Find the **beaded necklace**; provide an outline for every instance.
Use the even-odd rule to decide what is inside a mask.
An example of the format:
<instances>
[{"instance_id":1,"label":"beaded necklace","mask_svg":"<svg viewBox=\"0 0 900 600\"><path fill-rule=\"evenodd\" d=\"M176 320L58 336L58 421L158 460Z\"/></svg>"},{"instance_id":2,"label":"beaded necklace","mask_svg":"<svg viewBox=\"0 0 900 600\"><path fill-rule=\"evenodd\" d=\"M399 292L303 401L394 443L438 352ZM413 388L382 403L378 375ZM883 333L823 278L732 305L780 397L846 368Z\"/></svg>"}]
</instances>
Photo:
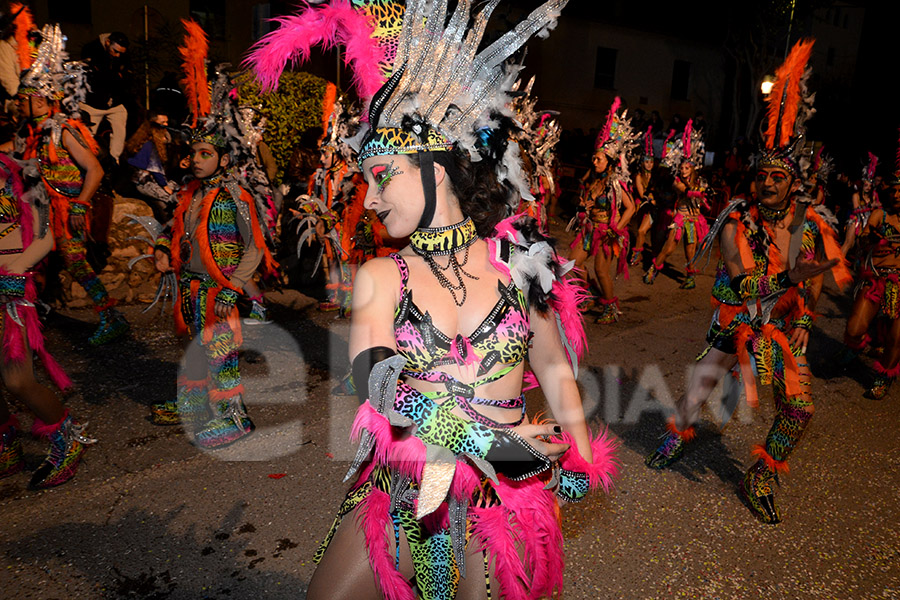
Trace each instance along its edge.
<instances>
[{"instance_id":1,"label":"beaded necklace","mask_svg":"<svg viewBox=\"0 0 900 600\"><path fill-rule=\"evenodd\" d=\"M454 225L436 228L418 228L410 237L411 247L415 253L423 258L435 277L444 288L448 289L456 305L461 306L465 303L467 292L464 278L475 280L480 278L465 271L463 267L467 264L470 246L478 239L476 228L470 217ZM449 261L447 267L441 267L433 258L437 256L449 256ZM451 269L457 283L453 283L443 272ZM456 254L463 250L465 251L462 261L458 260ZM457 293L461 292L461 299Z\"/></svg>"}]
</instances>

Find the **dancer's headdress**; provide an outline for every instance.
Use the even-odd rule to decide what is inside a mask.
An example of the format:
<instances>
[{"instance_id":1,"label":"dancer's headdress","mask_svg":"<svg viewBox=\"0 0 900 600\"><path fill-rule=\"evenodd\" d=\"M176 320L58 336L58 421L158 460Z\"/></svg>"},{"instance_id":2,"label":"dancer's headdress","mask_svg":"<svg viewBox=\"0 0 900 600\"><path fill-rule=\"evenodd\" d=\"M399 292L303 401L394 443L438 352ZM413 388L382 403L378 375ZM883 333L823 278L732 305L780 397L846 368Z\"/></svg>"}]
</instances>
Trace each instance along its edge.
<instances>
[{"instance_id":1,"label":"dancer's headdress","mask_svg":"<svg viewBox=\"0 0 900 600\"><path fill-rule=\"evenodd\" d=\"M831 157L823 151L826 146L822 145L814 156L810 172L816 175L818 184L823 185L827 182L834 168L834 163L832 157Z\"/></svg>"},{"instance_id":2,"label":"dancer's headdress","mask_svg":"<svg viewBox=\"0 0 900 600\"><path fill-rule=\"evenodd\" d=\"M900 185L900 141L898 141L898 149L895 160L895 167L890 179L887 185L893 186Z\"/></svg>"},{"instance_id":3,"label":"dancer's headdress","mask_svg":"<svg viewBox=\"0 0 900 600\"><path fill-rule=\"evenodd\" d=\"M333 44L337 41L348 45L347 61L353 64L360 94L369 101L367 130L360 131L360 162L371 156L420 153L423 159L420 165L426 197L425 223L433 197L433 182L427 182L434 152L448 151L456 147L466 150L473 161L478 161L487 131L497 125L499 115L510 116L506 103L517 73L503 65L532 35L553 27L560 11L569 0L550 0L531 13L528 18L485 49L477 52L489 18L500 0L489 0L468 29L472 0L460 0L448 22L448 0L408 0L404 10L395 2L389 2L390 10L382 10L376 0L360 0L354 3L368 20L366 27L358 26L358 18L349 16L350 4L344 0L336 0L328 7L310 8L297 17L280 19L284 27L259 40L248 59L264 87L272 88L289 60L306 59L311 43ZM527 193L516 146L510 143L497 166L499 178ZM372 57L378 57L383 73L391 77L370 96ZM372 26L371 15L381 16L377 26ZM335 22L325 23L325 16L334 14ZM357 50L350 56L351 42ZM310 24L319 28L310 32Z\"/></svg>"},{"instance_id":4,"label":"dancer's headdress","mask_svg":"<svg viewBox=\"0 0 900 600\"><path fill-rule=\"evenodd\" d=\"M643 140L643 158L654 158L653 138L652 131L652 126L648 126L647 130L644 135Z\"/></svg>"},{"instance_id":5,"label":"dancer's headdress","mask_svg":"<svg viewBox=\"0 0 900 600\"><path fill-rule=\"evenodd\" d=\"M30 67L32 63L37 43L33 38L39 36L29 7L17 2L10 2L8 13L0 21L0 30L6 32L11 29L11 35L16 41L17 46L16 51L18 58L18 71L20 72Z\"/></svg>"},{"instance_id":6,"label":"dancer's headdress","mask_svg":"<svg viewBox=\"0 0 900 600\"><path fill-rule=\"evenodd\" d=\"M868 161L862 172L862 180L870 183L874 180L876 173L877 166L879 162L878 157L872 153L868 151Z\"/></svg>"},{"instance_id":7,"label":"dancer's headdress","mask_svg":"<svg viewBox=\"0 0 900 600\"><path fill-rule=\"evenodd\" d=\"M703 164L705 152L705 143L701 132L693 128L693 120L691 119L686 124L682 135L673 143L669 143L675 132L670 132L662 160L662 163L673 172L677 170L683 162L687 162L697 167Z\"/></svg>"},{"instance_id":8,"label":"dancer's headdress","mask_svg":"<svg viewBox=\"0 0 900 600\"><path fill-rule=\"evenodd\" d=\"M633 150L639 145L638 140L641 135L633 130L630 119L627 115L627 110L619 112L621 105L621 99L616 97L607 115L603 129L599 133L595 143L595 151L602 149L611 159L618 160L623 157L627 159Z\"/></svg>"},{"instance_id":9,"label":"dancer's headdress","mask_svg":"<svg viewBox=\"0 0 900 600\"><path fill-rule=\"evenodd\" d=\"M512 93L517 95L511 103L511 106L518 129L514 134L515 139L528 159L530 166L529 178L531 190L539 190L541 186L540 178L545 178L551 186L551 191L555 190L555 184L553 180L553 165L555 158L554 150L560 136L560 125L557 119L558 113L554 111L536 111L537 98L531 95L535 78L531 77L523 92L518 90L521 79L513 86ZM531 196L522 196L527 200L533 200Z\"/></svg>"},{"instance_id":10,"label":"dancer's headdress","mask_svg":"<svg viewBox=\"0 0 900 600\"><path fill-rule=\"evenodd\" d=\"M18 94L43 97L51 100L60 101L60 105L65 113L74 114L78 112L80 103L86 99L87 87L84 71L84 64L78 61L68 61L68 55L65 50L66 38L62 33L58 24L47 24L41 31L41 41L33 60L21 76Z\"/></svg>"},{"instance_id":11,"label":"dancer's headdress","mask_svg":"<svg viewBox=\"0 0 900 600\"><path fill-rule=\"evenodd\" d=\"M781 66L776 71L774 85L767 99L768 108L762 136L763 143L758 160L758 167L773 167L782 169L801 179L805 179L810 165L809 157L804 154L805 123L815 112L813 106L814 94L810 94L806 84L809 74L808 62L811 55L814 40L801 40L796 43Z\"/></svg>"}]
</instances>

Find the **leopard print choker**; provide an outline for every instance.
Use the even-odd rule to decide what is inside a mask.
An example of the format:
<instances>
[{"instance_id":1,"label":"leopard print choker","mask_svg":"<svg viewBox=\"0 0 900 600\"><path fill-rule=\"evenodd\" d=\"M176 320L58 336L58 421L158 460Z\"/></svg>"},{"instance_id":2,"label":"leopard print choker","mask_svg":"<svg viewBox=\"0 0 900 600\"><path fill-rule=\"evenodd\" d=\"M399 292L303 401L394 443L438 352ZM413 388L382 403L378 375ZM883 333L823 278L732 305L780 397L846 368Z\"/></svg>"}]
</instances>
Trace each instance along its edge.
<instances>
[{"instance_id":1,"label":"leopard print choker","mask_svg":"<svg viewBox=\"0 0 900 600\"><path fill-rule=\"evenodd\" d=\"M436 228L420 228L411 234L410 241L413 250L420 256L444 256L452 254L469 247L477 238L476 228L471 218L467 218L463 221L453 225Z\"/></svg>"},{"instance_id":2,"label":"leopard print choker","mask_svg":"<svg viewBox=\"0 0 900 600\"><path fill-rule=\"evenodd\" d=\"M475 226L470 217L461 222L450 226L435 228L419 228L410 237L411 247L415 253L423 258L435 277L442 286L449 291L456 305L462 307L467 297L465 278L475 280L479 278L463 270L468 261L470 247L478 238ZM449 256L449 263L444 268L436 263L434 256ZM444 272L450 269L456 282L452 282ZM466 251L461 262L455 255L462 250Z\"/></svg>"},{"instance_id":3,"label":"leopard print choker","mask_svg":"<svg viewBox=\"0 0 900 600\"><path fill-rule=\"evenodd\" d=\"M775 209L769 208L761 204L758 207L759 213L762 219L773 223L781 220L788 212L791 206L789 202L783 209Z\"/></svg>"}]
</instances>

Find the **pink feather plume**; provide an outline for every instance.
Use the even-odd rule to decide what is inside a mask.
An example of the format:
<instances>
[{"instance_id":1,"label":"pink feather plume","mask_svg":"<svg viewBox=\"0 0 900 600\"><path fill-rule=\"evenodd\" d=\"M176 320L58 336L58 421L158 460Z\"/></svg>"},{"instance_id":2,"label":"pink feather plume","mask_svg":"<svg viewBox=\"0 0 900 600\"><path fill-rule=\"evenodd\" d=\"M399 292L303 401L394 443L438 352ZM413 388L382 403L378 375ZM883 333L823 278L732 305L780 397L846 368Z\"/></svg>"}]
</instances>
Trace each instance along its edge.
<instances>
[{"instance_id":1,"label":"pink feather plume","mask_svg":"<svg viewBox=\"0 0 900 600\"><path fill-rule=\"evenodd\" d=\"M617 112L621 105L621 101L620 97L616 96L607 116L605 124L600 136L600 140L598 142L597 147L601 146L610 139L612 126L617 114Z\"/></svg>"},{"instance_id":2,"label":"pink feather plume","mask_svg":"<svg viewBox=\"0 0 900 600\"><path fill-rule=\"evenodd\" d=\"M374 29L371 18L361 11L354 10L348 0L335 0L330 3L311 8L307 3L300 14L280 17L273 19L280 27L259 40L251 49L242 65L252 69L263 89L269 91L277 90L280 76L290 62L292 68L309 60L312 47L319 45L326 50L342 45L345 51L344 62L352 68L354 75L354 83L361 98L367 99L372 97L386 80L380 66L385 59L385 51L373 36Z\"/></svg>"},{"instance_id":3,"label":"pink feather plume","mask_svg":"<svg viewBox=\"0 0 900 600\"><path fill-rule=\"evenodd\" d=\"M591 437L592 464L587 462L578 451L573 437L567 432L562 433L561 439L554 439L554 442L570 444L570 448L560 459L559 464L563 469L587 474L591 491L601 487L607 494L611 488L613 479L618 475L620 461L615 457L620 442L606 429Z\"/></svg>"},{"instance_id":4,"label":"pink feather plume","mask_svg":"<svg viewBox=\"0 0 900 600\"><path fill-rule=\"evenodd\" d=\"M682 153L684 158L687 159L691 158L692 144L691 145L692 129L692 119L689 119L685 127L682 142L683 142Z\"/></svg>"}]
</instances>

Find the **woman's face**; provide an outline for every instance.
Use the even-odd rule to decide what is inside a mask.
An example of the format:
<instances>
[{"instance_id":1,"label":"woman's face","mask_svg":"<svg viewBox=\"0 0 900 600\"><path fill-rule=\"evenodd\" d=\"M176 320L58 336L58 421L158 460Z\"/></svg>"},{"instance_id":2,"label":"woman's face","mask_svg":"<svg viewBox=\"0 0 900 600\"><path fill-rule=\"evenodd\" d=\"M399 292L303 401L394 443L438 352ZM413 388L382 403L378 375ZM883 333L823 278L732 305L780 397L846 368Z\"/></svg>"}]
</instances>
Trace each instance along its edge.
<instances>
[{"instance_id":1,"label":"woman's face","mask_svg":"<svg viewBox=\"0 0 900 600\"><path fill-rule=\"evenodd\" d=\"M604 151L599 151L594 154L592 159L595 170L595 172L599 173L603 173L607 169L608 165L608 158Z\"/></svg>"},{"instance_id":2,"label":"woman's face","mask_svg":"<svg viewBox=\"0 0 900 600\"><path fill-rule=\"evenodd\" d=\"M645 156L643 159L643 167L646 171L650 171L653 169L654 165L654 158L651 156Z\"/></svg>"},{"instance_id":3,"label":"woman's face","mask_svg":"<svg viewBox=\"0 0 900 600\"><path fill-rule=\"evenodd\" d=\"M871 192L873 188L873 181L864 179L862 181L862 191L867 194Z\"/></svg>"},{"instance_id":4,"label":"woman's face","mask_svg":"<svg viewBox=\"0 0 900 600\"><path fill-rule=\"evenodd\" d=\"M687 162L682 162L680 168L680 173L683 179L687 180L691 177L694 171L694 167L691 163Z\"/></svg>"},{"instance_id":5,"label":"woman's face","mask_svg":"<svg viewBox=\"0 0 900 600\"><path fill-rule=\"evenodd\" d=\"M425 200L418 168L404 155L387 155L367 158L362 164L362 170L369 186L364 201L364 208L373 210L387 230L390 237L401 238L406 237L416 230L424 212Z\"/></svg>"}]
</instances>

